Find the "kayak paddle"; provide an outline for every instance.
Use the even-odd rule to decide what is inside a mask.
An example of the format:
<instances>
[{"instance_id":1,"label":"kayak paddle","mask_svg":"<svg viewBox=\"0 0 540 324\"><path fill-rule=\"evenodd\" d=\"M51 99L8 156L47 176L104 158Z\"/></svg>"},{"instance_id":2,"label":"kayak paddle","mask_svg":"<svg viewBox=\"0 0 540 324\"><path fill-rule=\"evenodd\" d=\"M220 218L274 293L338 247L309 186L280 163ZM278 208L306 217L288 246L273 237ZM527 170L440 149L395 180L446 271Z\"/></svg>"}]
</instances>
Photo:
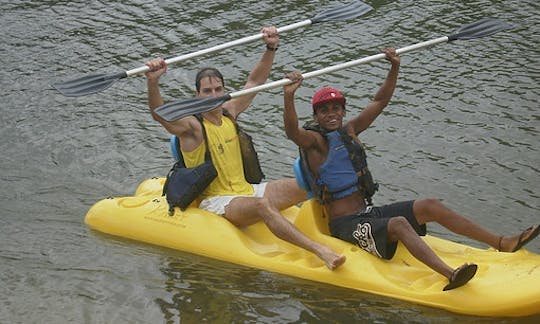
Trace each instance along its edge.
<instances>
[{"instance_id":1,"label":"kayak paddle","mask_svg":"<svg viewBox=\"0 0 540 324\"><path fill-rule=\"evenodd\" d=\"M285 78L280 80L264 84L254 87L230 93L219 97L199 98L194 98L186 100L172 102L156 108L155 113L167 121L171 122L182 118L188 116L213 110L233 98L279 87L287 85L293 82L289 79ZM493 18L485 18L476 22L463 26L450 36L445 36L401 48L396 50L397 54L403 54L415 50L445 42L449 42L457 40L466 40L485 37L513 27L507 23ZM303 78L306 79L348 68L353 66L378 60L385 58L385 54L381 53L367 57L332 66L322 69L302 74Z\"/></svg>"},{"instance_id":2,"label":"kayak paddle","mask_svg":"<svg viewBox=\"0 0 540 324\"><path fill-rule=\"evenodd\" d=\"M53 84L53 87L62 94L69 97L74 97L83 96L96 93L105 90L118 80L149 71L149 67L147 65L127 71L110 74L97 74L89 75L63 82ZM312 18L282 27L278 28L278 33L286 32L295 29L313 24L331 21L338 21L351 19L365 14L374 8L358 0L355 0L347 5L333 7L318 14ZM263 37L260 33L255 35L249 36L212 47L165 60L166 64L171 64L181 62L193 58L257 40Z\"/></svg>"}]
</instances>

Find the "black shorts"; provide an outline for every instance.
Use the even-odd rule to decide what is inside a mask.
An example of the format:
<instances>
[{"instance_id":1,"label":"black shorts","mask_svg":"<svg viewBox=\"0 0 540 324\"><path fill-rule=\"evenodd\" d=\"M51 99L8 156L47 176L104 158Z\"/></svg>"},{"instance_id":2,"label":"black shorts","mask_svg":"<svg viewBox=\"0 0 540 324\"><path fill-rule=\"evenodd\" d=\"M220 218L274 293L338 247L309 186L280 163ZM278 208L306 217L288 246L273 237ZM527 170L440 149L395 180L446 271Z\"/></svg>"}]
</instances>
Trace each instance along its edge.
<instances>
[{"instance_id":1,"label":"black shorts","mask_svg":"<svg viewBox=\"0 0 540 324\"><path fill-rule=\"evenodd\" d=\"M413 205L414 201L404 201L378 207L373 207L361 213L337 218L330 221L330 232L334 237L356 244L361 248L379 257L386 259L390 259L394 256L397 246L397 242L389 242L388 237L388 222L392 217L401 216L405 217L412 226L418 235L422 236L426 235L426 225L419 225L413 213Z\"/></svg>"}]
</instances>

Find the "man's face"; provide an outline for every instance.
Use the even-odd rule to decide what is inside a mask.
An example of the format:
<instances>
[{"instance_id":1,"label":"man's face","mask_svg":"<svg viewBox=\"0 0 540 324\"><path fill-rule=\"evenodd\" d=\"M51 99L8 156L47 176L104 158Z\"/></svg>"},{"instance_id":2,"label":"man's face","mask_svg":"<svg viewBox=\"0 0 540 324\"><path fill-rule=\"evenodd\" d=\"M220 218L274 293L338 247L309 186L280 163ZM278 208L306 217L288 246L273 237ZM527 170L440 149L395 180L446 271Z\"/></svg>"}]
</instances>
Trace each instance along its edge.
<instances>
[{"instance_id":1,"label":"man's face","mask_svg":"<svg viewBox=\"0 0 540 324\"><path fill-rule=\"evenodd\" d=\"M218 77L205 77L200 80L200 89L196 96L206 98L211 97L217 97L225 95L225 90L223 85L221 81Z\"/></svg>"},{"instance_id":2,"label":"man's face","mask_svg":"<svg viewBox=\"0 0 540 324\"><path fill-rule=\"evenodd\" d=\"M332 101L325 103L318 107L315 112L314 118L318 122L320 126L327 130L332 131L339 129L342 125L342 122L346 112L343 106L339 102L335 101Z\"/></svg>"}]
</instances>

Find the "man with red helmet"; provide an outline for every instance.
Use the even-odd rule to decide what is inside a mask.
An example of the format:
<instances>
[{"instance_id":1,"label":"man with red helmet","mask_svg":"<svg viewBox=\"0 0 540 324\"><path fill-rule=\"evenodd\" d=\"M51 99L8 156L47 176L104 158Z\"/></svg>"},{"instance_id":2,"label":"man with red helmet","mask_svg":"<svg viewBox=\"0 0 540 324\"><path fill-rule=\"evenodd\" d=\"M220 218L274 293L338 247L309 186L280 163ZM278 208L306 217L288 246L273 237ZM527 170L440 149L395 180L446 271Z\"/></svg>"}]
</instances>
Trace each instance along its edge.
<instances>
[{"instance_id":1,"label":"man with red helmet","mask_svg":"<svg viewBox=\"0 0 540 324\"><path fill-rule=\"evenodd\" d=\"M348 122L343 122L346 112L345 106L346 100L339 90L327 87L316 92L312 100L314 122L299 128L294 101L295 92L302 83L302 75L297 72L288 73L286 77L295 82L284 87L284 123L287 136L300 147L303 167L310 177L311 189L324 206L329 218L330 231L333 236L352 243L381 258L390 259L394 256L398 241L402 242L412 255L437 272L446 277L449 281L444 290L454 289L467 283L476 274L477 264L466 263L455 269L452 268L437 256L434 252L420 237L426 234L426 222L436 222L454 232L485 243L503 252L514 252L540 233L539 226L530 228L519 235L508 237L496 235L473 223L468 219L444 206L438 199L432 198L398 202L378 207L372 205L371 198L377 189L367 165L365 151L357 136L369 127L389 103L397 83L400 59L393 48L383 49L387 60L391 62L391 67L385 80L373 99L361 113Z\"/></svg>"}]
</instances>

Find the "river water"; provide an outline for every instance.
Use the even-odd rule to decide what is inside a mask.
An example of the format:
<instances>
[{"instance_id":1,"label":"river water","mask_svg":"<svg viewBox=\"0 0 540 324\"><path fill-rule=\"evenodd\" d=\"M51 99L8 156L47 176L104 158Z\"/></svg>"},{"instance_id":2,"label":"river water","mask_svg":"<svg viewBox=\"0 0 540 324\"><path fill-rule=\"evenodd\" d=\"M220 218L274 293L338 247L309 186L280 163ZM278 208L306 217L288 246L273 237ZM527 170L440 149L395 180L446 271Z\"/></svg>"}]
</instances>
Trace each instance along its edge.
<instances>
[{"instance_id":1,"label":"river water","mask_svg":"<svg viewBox=\"0 0 540 324\"><path fill-rule=\"evenodd\" d=\"M103 235L86 228L84 216L93 203L106 197L131 195L143 179L165 175L173 162L168 149L168 135L147 113L144 76L123 79L101 94L69 99L52 90L51 83L97 72L109 73L137 68L154 56L173 57L257 33L262 25L282 26L310 18L338 3L334 1L123 1L9 1L3 1L0 23L2 78L0 186L0 323L216 323L419 322L538 322L539 317L516 319L477 318L225 263L189 254ZM376 203L435 196L493 231L511 235L539 221L539 104L540 23L537 1L368 1L376 10L353 21L323 23L282 34L271 80L279 80L289 70L308 72L377 53L385 46L401 47L452 33L461 26L485 17L497 17L515 25L515 29L482 39L459 41L403 55L399 84L391 104L362 138L367 145L371 169L381 186ZM296 149L284 136L281 113L281 88L259 94L240 122L253 134L265 172L270 180L291 175ZM194 75L201 66L216 66L226 75L228 91L239 90L265 47L260 41L172 66L162 80L162 93L167 101L192 97ZM348 99L349 116L357 113L373 95L388 70L388 63L380 61L307 80L297 94L300 119L310 119L310 94L328 84L342 89ZM435 225L429 227L431 234L479 247L483 246ZM528 245L530 251L540 253L540 239Z\"/></svg>"}]
</instances>

